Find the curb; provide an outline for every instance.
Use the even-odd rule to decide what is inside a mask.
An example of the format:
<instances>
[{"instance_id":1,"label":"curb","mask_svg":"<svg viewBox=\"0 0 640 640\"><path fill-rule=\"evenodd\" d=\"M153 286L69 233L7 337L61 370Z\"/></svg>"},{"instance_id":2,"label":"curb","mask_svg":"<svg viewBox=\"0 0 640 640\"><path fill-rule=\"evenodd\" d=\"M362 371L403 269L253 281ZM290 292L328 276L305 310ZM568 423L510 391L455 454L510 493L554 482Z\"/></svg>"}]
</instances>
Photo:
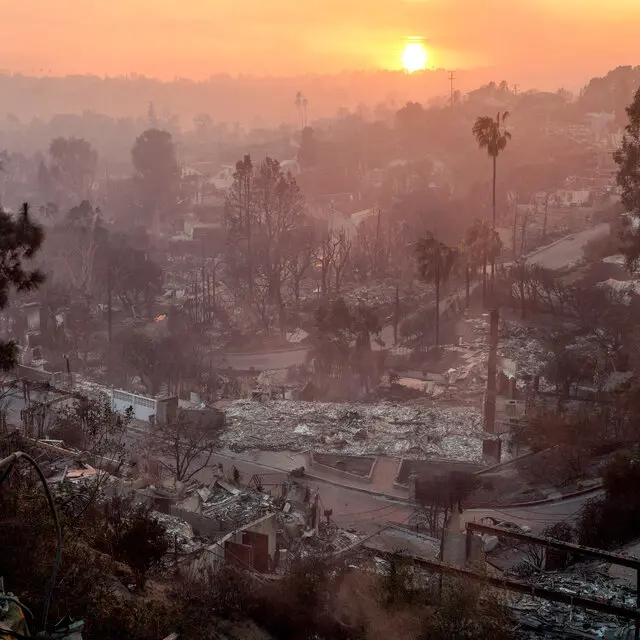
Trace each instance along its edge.
<instances>
[{"instance_id":1,"label":"curb","mask_svg":"<svg viewBox=\"0 0 640 640\"><path fill-rule=\"evenodd\" d=\"M560 502L591 493L597 492L601 490L603 485L602 484L591 487L574 492L569 493L553 498L547 498L528 502L516 503L505 505L481 505L468 508L466 511L475 510L500 510L531 507Z\"/></svg>"},{"instance_id":2,"label":"curb","mask_svg":"<svg viewBox=\"0 0 640 640\"><path fill-rule=\"evenodd\" d=\"M395 496L365 488L351 485L347 485L322 477L309 474L305 469L305 473L303 477L314 481L327 483L344 489L356 491L384 499L388 501L397 502L404 504L414 504L415 502L408 497L406 498L399 496Z\"/></svg>"},{"instance_id":3,"label":"curb","mask_svg":"<svg viewBox=\"0 0 640 640\"><path fill-rule=\"evenodd\" d=\"M522 455L486 468L478 471L473 474L474 476L478 476L508 467L510 465L528 457L535 455L541 452L529 452Z\"/></svg>"},{"instance_id":4,"label":"curb","mask_svg":"<svg viewBox=\"0 0 640 640\"><path fill-rule=\"evenodd\" d=\"M527 259L534 257L538 254L568 239L570 235L576 235L575 234L570 234L554 241L545 246L539 247L523 257Z\"/></svg>"},{"instance_id":5,"label":"curb","mask_svg":"<svg viewBox=\"0 0 640 640\"><path fill-rule=\"evenodd\" d=\"M465 511L476 509L481 510L498 510L536 506L558 502L590 493L599 491L602 487L602 485L601 485L562 495L556 498L547 498L528 502L516 503L505 505L483 505L471 507ZM305 470L304 478L314 481L327 483L344 489L357 491L363 493L388 500L405 504L415 504L414 500L384 493L361 487L345 484L329 479L311 474ZM289 473L289 471L273 467L235 456L224 456L238 461L253 464L284 473Z\"/></svg>"}]
</instances>

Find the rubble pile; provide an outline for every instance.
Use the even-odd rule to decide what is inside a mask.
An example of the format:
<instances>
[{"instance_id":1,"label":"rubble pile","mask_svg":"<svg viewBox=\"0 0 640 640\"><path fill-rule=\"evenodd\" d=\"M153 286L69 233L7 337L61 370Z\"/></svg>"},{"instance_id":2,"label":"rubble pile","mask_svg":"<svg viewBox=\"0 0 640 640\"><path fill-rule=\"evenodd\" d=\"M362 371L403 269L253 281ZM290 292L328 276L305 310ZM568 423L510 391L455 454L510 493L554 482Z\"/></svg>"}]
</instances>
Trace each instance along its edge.
<instances>
[{"instance_id":1,"label":"rubble pile","mask_svg":"<svg viewBox=\"0 0 640 640\"><path fill-rule=\"evenodd\" d=\"M221 438L223 445L236 452L250 449L302 451L313 449L320 452L336 452L355 455L378 454L418 458L426 455L452 459L476 461L482 459L482 416L478 409L470 407L404 406L387 403L372 405L345 403L278 401L260 402L239 400L231 403L226 410L227 426Z\"/></svg>"},{"instance_id":2,"label":"rubble pile","mask_svg":"<svg viewBox=\"0 0 640 640\"><path fill-rule=\"evenodd\" d=\"M365 538L365 535L342 529L333 523L321 522L318 528L318 532L316 536L300 539L305 547L300 549L302 555L313 553L324 555L332 555L348 549L352 547Z\"/></svg>"},{"instance_id":3,"label":"rubble pile","mask_svg":"<svg viewBox=\"0 0 640 640\"><path fill-rule=\"evenodd\" d=\"M342 296L347 304L355 306L362 305L378 309L390 308L395 304L397 280L393 279L367 283L344 292ZM405 287L399 292L404 306L412 307L416 305L426 298L432 299L435 294L435 289L432 285L420 282L414 282L411 287Z\"/></svg>"},{"instance_id":4,"label":"rubble pile","mask_svg":"<svg viewBox=\"0 0 640 640\"><path fill-rule=\"evenodd\" d=\"M190 553L201 548L203 544L195 535L191 526L183 520L177 517L158 511L152 511L151 514L165 529L170 545L170 551L182 553Z\"/></svg>"},{"instance_id":5,"label":"rubble pile","mask_svg":"<svg viewBox=\"0 0 640 640\"><path fill-rule=\"evenodd\" d=\"M517 373L519 377L525 374L535 375L540 372L548 357L548 350L542 343L535 329L512 323L502 322L498 347L498 357L508 358L517 362ZM481 379L486 381L486 370L489 352L488 344L489 324L489 316L486 314L480 317L466 320L472 336L465 344L461 350L467 352L466 359L469 366L461 368L462 374L466 372Z\"/></svg>"},{"instance_id":6,"label":"rubble pile","mask_svg":"<svg viewBox=\"0 0 640 640\"><path fill-rule=\"evenodd\" d=\"M194 512L218 522L220 526L219 531L228 531L259 518L273 510L273 500L270 495L257 491L243 491L232 485L216 477L208 487L196 484L189 487L184 493L183 499L178 503L178 507L188 512Z\"/></svg>"},{"instance_id":7,"label":"rubble pile","mask_svg":"<svg viewBox=\"0 0 640 640\"><path fill-rule=\"evenodd\" d=\"M228 495L221 499L214 497L203 503L202 515L209 517L216 518L226 523L230 528L234 528L240 522L244 523L257 519L273 510L271 496L254 491L255 492L243 492L237 495Z\"/></svg>"},{"instance_id":8,"label":"rubble pile","mask_svg":"<svg viewBox=\"0 0 640 640\"><path fill-rule=\"evenodd\" d=\"M617 617L599 612L511 593L509 597L509 607L523 628L530 632L528 637L537 638L565 638L569 637L592 638L618 637L614 634L628 621L621 621ZM583 567L567 572L534 574L527 582L578 596L595 599L613 605L634 609L636 605L636 596L633 590L616 584L609 578L593 567Z\"/></svg>"},{"instance_id":9,"label":"rubble pile","mask_svg":"<svg viewBox=\"0 0 640 640\"><path fill-rule=\"evenodd\" d=\"M538 375L541 371L549 357L548 349L542 343L534 330L514 324L509 324L504 330L499 343L499 355L516 361L518 367L517 372L520 377L524 374Z\"/></svg>"}]
</instances>

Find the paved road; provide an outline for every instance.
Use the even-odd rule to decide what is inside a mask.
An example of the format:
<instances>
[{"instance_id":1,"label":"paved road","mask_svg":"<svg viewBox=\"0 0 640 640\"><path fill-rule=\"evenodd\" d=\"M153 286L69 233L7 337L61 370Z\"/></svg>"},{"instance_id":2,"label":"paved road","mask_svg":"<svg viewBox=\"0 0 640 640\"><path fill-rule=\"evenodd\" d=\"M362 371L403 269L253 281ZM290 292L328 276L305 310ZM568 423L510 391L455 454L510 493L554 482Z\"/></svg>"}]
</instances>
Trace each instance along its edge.
<instances>
[{"instance_id":1,"label":"paved road","mask_svg":"<svg viewBox=\"0 0 640 640\"><path fill-rule=\"evenodd\" d=\"M333 520L343 528L351 528L364 533L372 533L388 523L407 523L414 510L412 505L389 499L383 496L368 494L347 486L340 486L320 480L307 478L302 481L312 487L319 489L322 502L325 507L333 510ZM464 512L463 517L464 521L480 521L487 516L529 526L533 532L541 532L547 525L562 521L571 521L578 514L584 503L601 492L596 492L571 499L529 507L498 509L470 509ZM227 457L223 455L217 455L212 458L212 464L222 463L225 470L229 469L234 465L241 471L243 483L247 483L255 473L260 475L265 486L269 483L279 484L285 481L287 476L286 472L273 470L254 463ZM210 468L201 474L200 479L206 482L213 477Z\"/></svg>"},{"instance_id":2,"label":"paved road","mask_svg":"<svg viewBox=\"0 0 640 640\"><path fill-rule=\"evenodd\" d=\"M527 264L536 264L552 270L558 270L566 267L582 259L584 247L592 240L604 237L609 233L609 223L600 223L595 226L569 236L547 247L532 252L527 258Z\"/></svg>"},{"instance_id":3,"label":"paved road","mask_svg":"<svg viewBox=\"0 0 640 640\"><path fill-rule=\"evenodd\" d=\"M559 522L570 522L576 518L584 504L589 500L602 494L601 489L590 493L560 501L528 507L521 507L502 509L469 509L463 513L463 522L480 522L485 516L512 522L519 525L528 525L534 533L540 533L546 526Z\"/></svg>"}]
</instances>

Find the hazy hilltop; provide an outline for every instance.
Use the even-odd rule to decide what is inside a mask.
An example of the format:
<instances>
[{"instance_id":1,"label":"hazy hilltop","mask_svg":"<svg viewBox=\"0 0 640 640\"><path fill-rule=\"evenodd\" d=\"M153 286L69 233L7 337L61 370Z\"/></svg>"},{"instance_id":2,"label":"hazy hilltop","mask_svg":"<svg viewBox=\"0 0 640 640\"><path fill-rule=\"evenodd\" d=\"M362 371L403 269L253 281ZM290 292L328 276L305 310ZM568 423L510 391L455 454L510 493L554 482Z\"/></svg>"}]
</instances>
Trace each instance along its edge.
<instances>
[{"instance_id":1,"label":"hazy hilltop","mask_svg":"<svg viewBox=\"0 0 640 640\"><path fill-rule=\"evenodd\" d=\"M397 108L409 101L425 102L432 98L449 95L450 87L448 71L440 69L408 74L400 71L348 72L336 75L312 75L285 77L261 77L217 75L206 81L195 81L180 78L167 82L134 74L120 77L105 77L91 76L39 77L5 73L0 76L0 92L3 96L0 117L15 116L24 124L34 118L47 120L58 114L92 111L113 117L136 117L146 113L149 102L153 102L162 117L178 116L184 127L198 114L207 113L215 120L253 126L264 126L296 121L295 95L300 90L308 100L309 116L315 119L334 115L342 107L353 109L362 104L372 107L381 103ZM482 83L503 78L493 78L488 70L456 72L455 88L465 92Z\"/></svg>"}]
</instances>

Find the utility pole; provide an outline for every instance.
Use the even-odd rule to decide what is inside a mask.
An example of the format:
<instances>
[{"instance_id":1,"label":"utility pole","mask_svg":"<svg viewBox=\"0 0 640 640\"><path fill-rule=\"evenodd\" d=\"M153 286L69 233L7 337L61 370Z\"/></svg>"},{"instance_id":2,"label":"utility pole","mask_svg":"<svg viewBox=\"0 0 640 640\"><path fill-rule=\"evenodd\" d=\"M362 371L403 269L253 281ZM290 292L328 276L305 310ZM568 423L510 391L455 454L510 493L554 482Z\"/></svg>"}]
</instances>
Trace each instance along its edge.
<instances>
[{"instance_id":1,"label":"utility pole","mask_svg":"<svg viewBox=\"0 0 640 640\"><path fill-rule=\"evenodd\" d=\"M398 332L399 324L400 308L399 287L399 283L400 282L396 281L395 294L394 319L393 327L394 335L394 347L398 342Z\"/></svg>"},{"instance_id":2,"label":"utility pole","mask_svg":"<svg viewBox=\"0 0 640 640\"><path fill-rule=\"evenodd\" d=\"M203 323L207 320L206 316L208 312L206 297L205 274L205 259L204 236L201 240L201 270L202 292L202 309Z\"/></svg>"},{"instance_id":3,"label":"utility pole","mask_svg":"<svg viewBox=\"0 0 640 640\"><path fill-rule=\"evenodd\" d=\"M513 91L515 96L519 95L518 94L518 92L519 84L515 83L517 84L513 84Z\"/></svg>"},{"instance_id":4,"label":"utility pole","mask_svg":"<svg viewBox=\"0 0 640 640\"><path fill-rule=\"evenodd\" d=\"M380 259L380 235L381 213L381 208L377 206L377 217L376 228L375 245L375 249L373 271L376 276L380 271L379 261Z\"/></svg>"},{"instance_id":5,"label":"utility pole","mask_svg":"<svg viewBox=\"0 0 640 640\"><path fill-rule=\"evenodd\" d=\"M107 293L108 297L107 306L108 336L108 365L109 371L111 371L112 363L112 276L111 253L111 247L107 246L108 255L107 276Z\"/></svg>"},{"instance_id":6,"label":"utility pole","mask_svg":"<svg viewBox=\"0 0 640 640\"><path fill-rule=\"evenodd\" d=\"M109 197L110 181L109 171L108 166L108 162L105 158L105 177L106 185L107 197Z\"/></svg>"},{"instance_id":7,"label":"utility pole","mask_svg":"<svg viewBox=\"0 0 640 640\"><path fill-rule=\"evenodd\" d=\"M527 225L529 221L530 211L525 210L524 214L522 218L521 239L520 255L524 255L526 242L526 231Z\"/></svg>"},{"instance_id":8,"label":"utility pole","mask_svg":"<svg viewBox=\"0 0 640 640\"><path fill-rule=\"evenodd\" d=\"M515 260L517 255L516 248L517 221L518 219L518 195L516 194L514 205L514 212L513 233L512 242L513 260Z\"/></svg>"},{"instance_id":9,"label":"utility pole","mask_svg":"<svg viewBox=\"0 0 640 640\"><path fill-rule=\"evenodd\" d=\"M542 234L543 240L546 239L547 233L548 207L549 209L549 195L548 190L545 194L545 206L543 224L543 230Z\"/></svg>"},{"instance_id":10,"label":"utility pole","mask_svg":"<svg viewBox=\"0 0 640 640\"><path fill-rule=\"evenodd\" d=\"M455 71L449 71L450 91L450 100L451 108L453 108L454 104L453 93L454 95L454 89Z\"/></svg>"}]
</instances>

